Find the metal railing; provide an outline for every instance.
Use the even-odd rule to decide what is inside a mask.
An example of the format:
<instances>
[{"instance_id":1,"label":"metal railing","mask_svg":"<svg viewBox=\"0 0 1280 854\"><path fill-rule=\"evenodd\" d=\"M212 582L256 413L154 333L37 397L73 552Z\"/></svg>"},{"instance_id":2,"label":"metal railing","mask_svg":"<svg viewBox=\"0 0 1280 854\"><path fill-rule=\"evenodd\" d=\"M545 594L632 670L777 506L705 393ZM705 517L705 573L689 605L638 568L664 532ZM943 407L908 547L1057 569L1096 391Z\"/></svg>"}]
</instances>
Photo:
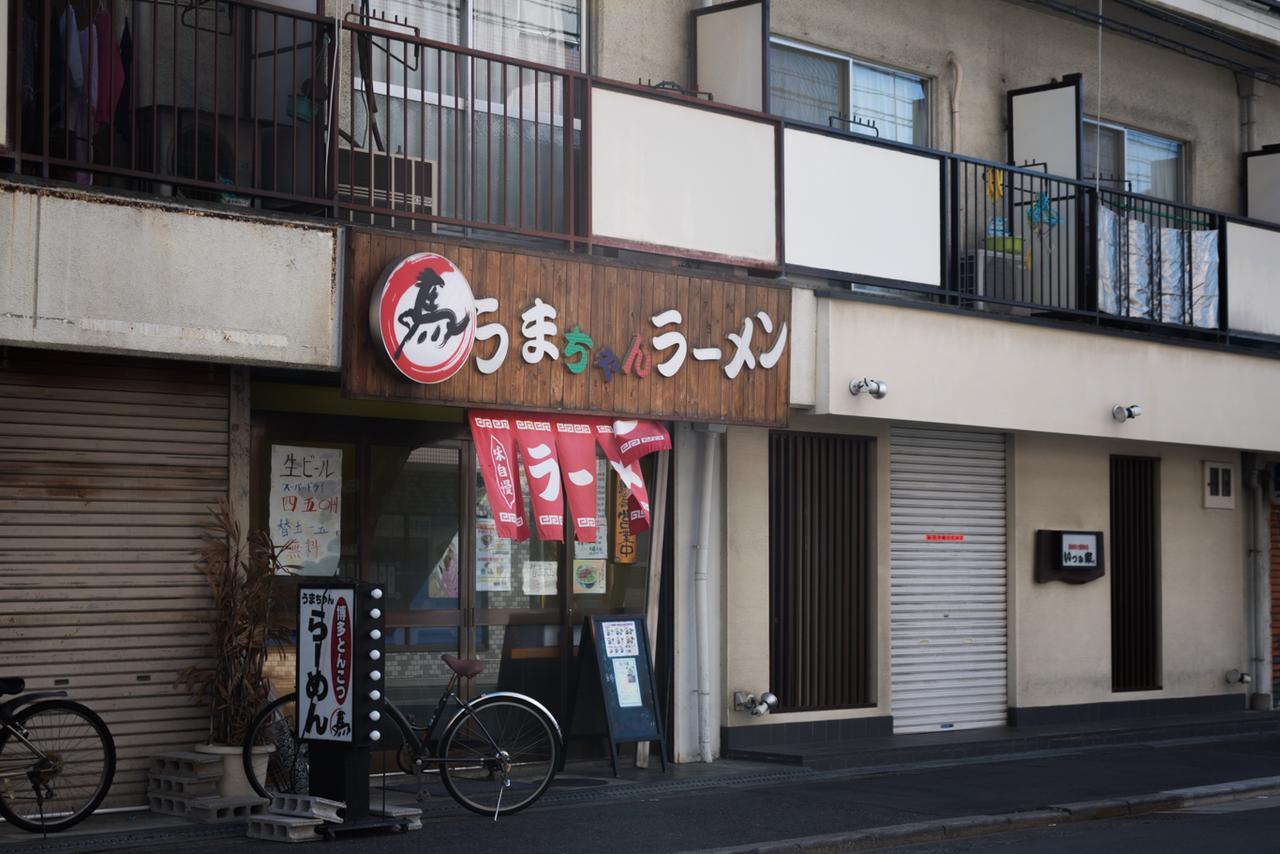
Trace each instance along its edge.
<instances>
[{"instance_id":1,"label":"metal railing","mask_svg":"<svg viewBox=\"0 0 1280 854\"><path fill-rule=\"evenodd\" d=\"M78 182L246 206L321 209L330 202L326 165L332 148L330 115L335 46L332 20L244 0L127 0L124 16L113 16L105 4L25 2L20 7L16 53L15 172ZM73 12L89 13L73 21Z\"/></svg>"},{"instance_id":2,"label":"metal railing","mask_svg":"<svg viewBox=\"0 0 1280 854\"><path fill-rule=\"evenodd\" d=\"M579 174L586 99L586 78L560 69L435 42L398 23L351 14L343 25L344 40L342 78L347 89L334 166L338 205L350 221L420 229L447 226L563 240L580 232L574 187L583 185Z\"/></svg>"}]
</instances>

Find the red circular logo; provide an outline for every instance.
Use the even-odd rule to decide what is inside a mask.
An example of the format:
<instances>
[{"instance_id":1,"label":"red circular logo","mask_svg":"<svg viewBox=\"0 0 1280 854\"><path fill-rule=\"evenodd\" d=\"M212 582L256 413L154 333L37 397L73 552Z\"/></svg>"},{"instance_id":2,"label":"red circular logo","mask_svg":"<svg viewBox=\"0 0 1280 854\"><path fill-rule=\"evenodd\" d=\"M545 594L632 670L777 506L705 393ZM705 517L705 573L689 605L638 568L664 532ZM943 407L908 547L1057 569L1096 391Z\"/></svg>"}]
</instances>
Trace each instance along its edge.
<instances>
[{"instance_id":1,"label":"red circular logo","mask_svg":"<svg viewBox=\"0 0 1280 854\"><path fill-rule=\"evenodd\" d=\"M374 293L370 308L371 331L398 370L410 379L423 384L439 384L455 375L468 360L475 340L476 312L475 301L468 281L450 260L432 253L418 253L399 260L388 267Z\"/></svg>"}]
</instances>

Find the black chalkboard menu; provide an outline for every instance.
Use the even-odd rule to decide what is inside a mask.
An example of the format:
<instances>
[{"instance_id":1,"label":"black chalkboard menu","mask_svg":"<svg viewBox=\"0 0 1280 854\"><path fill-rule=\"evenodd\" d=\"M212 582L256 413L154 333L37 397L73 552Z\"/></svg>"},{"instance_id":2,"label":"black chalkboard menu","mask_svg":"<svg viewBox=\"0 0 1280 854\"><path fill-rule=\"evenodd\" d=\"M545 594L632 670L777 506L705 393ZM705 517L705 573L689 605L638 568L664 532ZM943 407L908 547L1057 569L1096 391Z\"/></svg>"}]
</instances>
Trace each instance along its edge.
<instances>
[{"instance_id":1,"label":"black chalkboard menu","mask_svg":"<svg viewBox=\"0 0 1280 854\"><path fill-rule=\"evenodd\" d=\"M581 721L584 716L578 713L576 707L586 702L603 708L614 774L618 775L617 748L619 744L656 740L660 745L660 761L665 772L666 747L662 732L651 663L652 659L644 617L634 615L598 615L585 618L579 646L575 712L570 717L566 735L572 737L575 718Z\"/></svg>"}]
</instances>

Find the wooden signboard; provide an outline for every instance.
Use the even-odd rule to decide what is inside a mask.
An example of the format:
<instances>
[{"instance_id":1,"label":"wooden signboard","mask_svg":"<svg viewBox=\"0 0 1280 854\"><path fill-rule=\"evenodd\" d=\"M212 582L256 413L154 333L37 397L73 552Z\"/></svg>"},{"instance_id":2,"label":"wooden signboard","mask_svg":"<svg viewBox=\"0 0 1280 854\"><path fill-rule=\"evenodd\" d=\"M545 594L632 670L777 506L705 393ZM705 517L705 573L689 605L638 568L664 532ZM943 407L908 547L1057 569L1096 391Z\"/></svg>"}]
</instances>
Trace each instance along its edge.
<instances>
[{"instance_id":1,"label":"wooden signboard","mask_svg":"<svg viewBox=\"0 0 1280 854\"><path fill-rule=\"evenodd\" d=\"M594 698L599 696L607 731L604 736L609 742L614 776L618 777L618 744L657 741L660 745L660 761L665 772L666 746L661 727L661 712L658 706L652 669L649 640L644 615L598 615L585 618L578 653L578 673L573 695L580 703L594 704ZM573 736L575 719L581 724L582 716L576 706L572 711L566 731L566 740ZM598 686L598 693L589 686Z\"/></svg>"},{"instance_id":2,"label":"wooden signboard","mask_svg":"<svg viewBox=\"0 0 1280 854\"><path fill-rule=\"evenodd\" d=\"M775 426L788 423L791 290L784 286L682 274L676 270L636 268L589 256L527 253L506 248L432 240L352 228L348 231L347 282L344 307L343 392L346 397L465 406ZM431 273L411 269L397 280L383 318L386 331L400 345L429 347L433 340L472 348L456 372L440 381L416 382L398 368L370 325L371 305L386 293L396 267L417 253L436 253L466 278L470 294L457 286L449 266L433 265ZM425 339L409 321L440 316L447 309L454 321L449 333L423 327ZM468 321L461 317L468 306L475 306ZM416 284L431 281L430 293Z\"/></svg>"}]
</instances>

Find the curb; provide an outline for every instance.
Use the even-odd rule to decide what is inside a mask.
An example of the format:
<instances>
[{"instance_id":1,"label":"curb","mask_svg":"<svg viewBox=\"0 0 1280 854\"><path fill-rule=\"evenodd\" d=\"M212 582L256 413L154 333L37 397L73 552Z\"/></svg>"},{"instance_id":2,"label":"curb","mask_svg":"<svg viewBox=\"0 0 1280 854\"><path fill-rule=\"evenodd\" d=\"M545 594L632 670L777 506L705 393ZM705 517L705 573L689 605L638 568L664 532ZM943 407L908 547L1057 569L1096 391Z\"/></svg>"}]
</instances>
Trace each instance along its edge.
<instances>
[{"instance_id":1,"label":"curb","mask_svg":"<svg viewBox=\"0 0 1280 854\"><path fill-rule=\"evenodd\" d=\"M1280 776L1171 790L1148 794L1051 805L1045 808L1001 814L964 816L909 823L854 831L707 850L704 854L782 854L786 852L811 852L817 854L864 851L1035 828L1067 823L1136 815L1239 800L1249 797L1280 792Z\"/></svg>"}]
</instances>

